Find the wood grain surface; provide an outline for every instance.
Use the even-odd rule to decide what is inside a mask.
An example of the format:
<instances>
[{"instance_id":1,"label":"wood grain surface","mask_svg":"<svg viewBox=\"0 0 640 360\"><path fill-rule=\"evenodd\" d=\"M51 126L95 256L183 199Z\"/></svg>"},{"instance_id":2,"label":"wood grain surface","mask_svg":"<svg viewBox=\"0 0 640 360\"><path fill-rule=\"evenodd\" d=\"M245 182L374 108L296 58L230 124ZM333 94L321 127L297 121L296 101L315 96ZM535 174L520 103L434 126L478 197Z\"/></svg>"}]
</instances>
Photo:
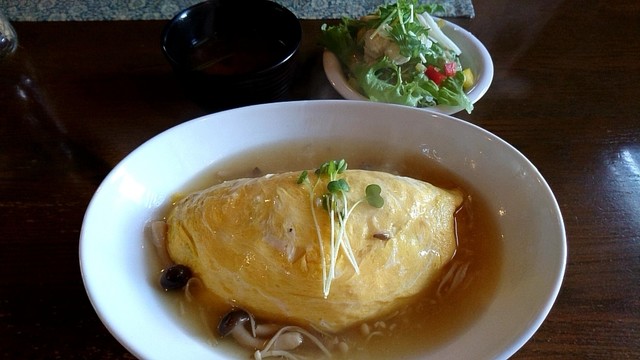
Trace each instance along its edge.
<instances>
[{"instance_id":1,"label":"wood grain surface","mask_svg":"<svg viewBox=\"0 0 640 360\"><path fill-rule=\"evenodd\" d=\"M569 252L565 280L552 312L528 343L514 355L513 359L640 359L640 3L635 1L476 0L476 18L452 20L475 34L490 51L496 69L493 84L471 114L461 113L455 115L497 134L523 153L537 166L557 196L565 221ZM133 357L108 333L91 306L82 283L78 258L79 233L87 204L105 175L133 149L163 130L211 111L194 104L180 87L160 50L160 35L164 21L117 21L109 22L15 22L20 47L12 57L0 61L0 307L0 357L8 359L120 359ZM340 98L327 81L321 65L321 48L316 44L323 21L304 20L299 64L290 99L317 99Z\"/></svg>"}]
</instances>

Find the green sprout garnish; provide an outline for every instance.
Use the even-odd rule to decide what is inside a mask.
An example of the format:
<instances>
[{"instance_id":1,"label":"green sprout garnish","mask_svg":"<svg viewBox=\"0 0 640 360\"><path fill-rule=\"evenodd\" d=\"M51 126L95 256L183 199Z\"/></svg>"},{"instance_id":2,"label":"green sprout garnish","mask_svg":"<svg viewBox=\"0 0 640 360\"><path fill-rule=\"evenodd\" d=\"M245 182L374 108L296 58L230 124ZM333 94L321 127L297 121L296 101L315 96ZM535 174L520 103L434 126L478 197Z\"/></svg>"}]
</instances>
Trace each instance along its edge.
<instances>
[{"instance_id":1,"label":"green sprout garnish","mask_svg":"<svg viewBox=\"0 0 640 360\"><path fill-rule=\"evenodd\" d=\"M311 184L307 171L302 171L296 183L306 185L309 190L309 197L310 205L320 249L322 256L323 294L326 299L329 295L331 284L335 276L335 268L340 248L342 250L356 272L359 273L359 268L346 231L346 224L353 211L357 206L365 201L373 207L380 208L384 205L384 199L380 196L381 192L380 186L376 184L371 184L366 187L364 197L349 207L346 193L351 191L346 179L337 177L347 169L347 162L343 159L338 161L332 160L324 163L315 172L317 178L315 184ZM322 204L329 216L331 228L330 251L329 261L327 261L324 250L324 244L317 219L315 191L323 176L327 176L329 180L327 184L326 192L321 195Z\"/></svg>"}]
</instances>

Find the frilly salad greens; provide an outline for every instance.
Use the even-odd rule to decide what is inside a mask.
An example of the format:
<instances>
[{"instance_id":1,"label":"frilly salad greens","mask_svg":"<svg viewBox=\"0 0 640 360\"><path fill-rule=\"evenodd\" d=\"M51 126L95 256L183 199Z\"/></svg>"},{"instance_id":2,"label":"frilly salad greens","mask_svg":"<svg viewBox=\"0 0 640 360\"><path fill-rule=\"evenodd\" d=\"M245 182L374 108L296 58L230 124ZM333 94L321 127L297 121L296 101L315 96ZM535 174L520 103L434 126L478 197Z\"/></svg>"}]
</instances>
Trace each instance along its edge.
<instances>
[{"instance_id":1,"label":"frilly salad greens","mask_svg":"<svg viewBox=\"0 0 640 360\"><path fill-rule=\"evenodd\" d=\"M343 18L341 24L334 26L322 25L321 45L336 55L348 73L350 84L373 101L394 103L418 107L429 107L439 105L460 106L470 113L474 107L464 92L474 84L473 75L470 69L463 69L459 57L462 51L441 30L437 20L429 14L442 8L437 5L419 5L416 0L400 0L395 3L380 6L375 13L356 19Z\"/></svg>"}]
</instances>

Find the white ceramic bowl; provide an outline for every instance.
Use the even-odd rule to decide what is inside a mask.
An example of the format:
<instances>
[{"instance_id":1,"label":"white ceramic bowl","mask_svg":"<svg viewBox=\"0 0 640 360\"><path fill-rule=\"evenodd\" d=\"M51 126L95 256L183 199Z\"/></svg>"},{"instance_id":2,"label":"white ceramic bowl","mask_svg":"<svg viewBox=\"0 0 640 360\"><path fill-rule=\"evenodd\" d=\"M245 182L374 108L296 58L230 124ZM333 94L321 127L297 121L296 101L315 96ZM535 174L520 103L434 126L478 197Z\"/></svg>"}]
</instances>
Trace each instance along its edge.
<instances>
[{"instance_id":1,"label":"white ceramic bowl","mask_svg":"<svg viewBox=\"0 0 640 360\"><path fill-rule=\"evenodd\" d=\"M490 54L484 45L472 34L466 30L448 21L444 20L444 25L441 30L461 49L460 61L463 67L471 69L476 78L476 83L471 89L467 91L467 95L471 102L475 104L487 91L492 81L494 73L493 63ZM323 67L328 80L338 93L346 99L368 101L370 100L348 84L347 77L339 60L331 51L325 51L323 55ZM429 110L445 114L454 114L464 109L460 107L441 105L432 107L428 107Z\"/></svg>"},{"instance_id":2,"label":"white ceramic bowl","mask_svg":"<svg viewBox=\"0 0 640 360\"><path fill-rule=\"evenodd\" d=\"M147 141L118 164L99 187L86 212L80 238L80 264L87 293L98 315L115 337L136 356L147 359L224 359L226 355L187 329L168 309L150 273L144 231L147 222L157 218L163 204L199 172L227 158L252 148L289 140L317 138L318 134L337 135L347 139L379 141L383 138L386 145L429 154L443 166L474 185L475 189L486 197L490 211L495 214L502 237L504 258L499 281L492 300L467 328L448 342L428 354L427 358L450 359L506 359L519 349L534 333L547 315L558 293L564 273L566 257L566 238L560 210L550 188L535 167L517 150L494 135L476 126L449 116L408 107L369 102L334 100L266 104L220 112L184 123L166 131Z\"/></svg>"}]
</instances>

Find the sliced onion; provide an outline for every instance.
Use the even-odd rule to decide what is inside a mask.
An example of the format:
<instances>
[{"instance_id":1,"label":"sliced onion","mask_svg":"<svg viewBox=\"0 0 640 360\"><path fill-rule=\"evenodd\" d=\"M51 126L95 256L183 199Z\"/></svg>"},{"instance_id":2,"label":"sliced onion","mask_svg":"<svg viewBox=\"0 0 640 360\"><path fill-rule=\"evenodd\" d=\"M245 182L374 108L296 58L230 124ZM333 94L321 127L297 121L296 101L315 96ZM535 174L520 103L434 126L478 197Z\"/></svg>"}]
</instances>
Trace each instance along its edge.
<instances>
[{"instance_id":1,"label":"sliced onion","mask_svg":"<svg viewBox=\"0 0 640 360\"><path fill-rule=\"evenodd\" d=\"M162 268L165 268L173 264L173 263L168 254L166 246L166 242L168 226L166 222L161 220L153 221L150 225L152 242L156 250L158 258L160 262Z\"/></svg>"}]
</instances>

